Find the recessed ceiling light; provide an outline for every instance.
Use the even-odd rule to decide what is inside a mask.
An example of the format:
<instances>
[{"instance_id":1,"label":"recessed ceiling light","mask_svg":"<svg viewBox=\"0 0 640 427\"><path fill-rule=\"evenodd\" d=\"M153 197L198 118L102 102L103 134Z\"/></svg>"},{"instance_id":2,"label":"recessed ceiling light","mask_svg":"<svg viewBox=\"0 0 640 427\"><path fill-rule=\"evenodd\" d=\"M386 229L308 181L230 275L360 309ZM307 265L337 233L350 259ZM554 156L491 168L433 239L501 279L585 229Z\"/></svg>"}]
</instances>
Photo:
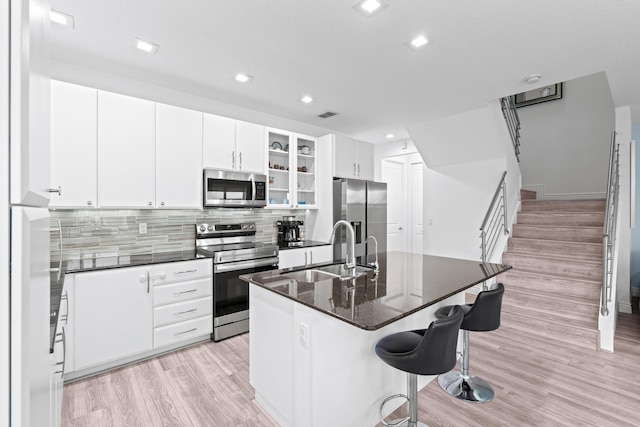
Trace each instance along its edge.
<instances>
[{"instance_id":1,"label":"recessed ceiling light","mask_svg":"<svg viewBox=\"0 0 640 427\"><path fill-rule=\"evenodd\" d=\"M309 104L308 103L314 102L312 101L315 99L310 96L306 95L301 98L301 102Z\"/></svg>"},{"instance_id":2,"label":"recessed ceiling light","mask_svg":"<svg viewBox=\"0 0 640 427\"><path fill-rule=\"evenodd\" d=\"M411 47L416 49L422 47L427 44L428 44L428 39L423 35L421 35L416 37L409 42L409 44Z\"/></svg>"},{"instance_id":3,"label":"recessed ceiling light","mask_svg":"<svg viewBox=\"0 0 640 427\"><path fill-rule=\"evenodd\" d=\"M395 137L395 135L391 133L389 133L384 136L388 139L391 139Z\"/></svg>"},{"instance_id":4,"label":"recessed ceiling light","mask_svg":"<svg viewBox=\"0 0 640 427\"><path fill-rule=\"evenodd\" d=\"M73 16L54 10L50 10L50 20L55 23L70 27L70 28L74 28L74 20Z\"/></svg>"},{"instance_id":5,"label":"recessed ceiling light","mask_svg":"<svg viewBox=\"0 0 640 427\"><path fill-rule=\"evenodd\" d=\"M363 0L353 6L353 8L367 16L372 16L379 12L388 6L384 1L380 0Z\"/></svg>"},{"instance_id":6,"label":"recessed ceiling light","mask_svg":"<svg viewBox=\"0 0 640 427\"><path fill-rule=\"evenodd\" d=\"M242 83L246 83L250 82L253 78L253 77L246 74L241 73L237 73L235 77L235 80Z\"/></svg>"},{"instance_id":7,"label":"recessed ceiling light","mask_svg":"<svg viewBox=\"0 0 640 427\"><path fill-rule=\"evenodd\" d=\"M532 84L536 83L541 80L541 75L539 74L533 74L524 78L523 81L527 84Z\"/></svg>"},{"instance_id":8,"label":"recessed ceiling light","mask_svg":"<svg viewBox=\"0 0 640 427\"><path fill-rule=\"evenodd\" d=\"M134 38L136 43L136 48L143 51L147 53L155 54L158 50L159 46L153 43L143 40L136 38Z\"/></svg>"}]
</instances>

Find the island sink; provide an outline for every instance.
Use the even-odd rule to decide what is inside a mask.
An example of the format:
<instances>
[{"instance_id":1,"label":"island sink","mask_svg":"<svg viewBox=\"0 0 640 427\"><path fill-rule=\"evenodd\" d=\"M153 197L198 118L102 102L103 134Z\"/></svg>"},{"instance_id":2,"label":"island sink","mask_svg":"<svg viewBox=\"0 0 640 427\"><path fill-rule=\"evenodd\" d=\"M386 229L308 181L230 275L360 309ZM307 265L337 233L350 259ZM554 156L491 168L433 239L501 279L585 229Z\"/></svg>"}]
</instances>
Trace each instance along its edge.
<instances>
[{"instance_id":1,"label":"island sink","mask_svg":"<svg viewBox=\"0 0 640 427\"><path fill-rule=\"evenodd\" d=\"M372 271L372 268L361 266L356 266L353 268L346 268L344 263L321 266L317 266L312 268L288 272L281 272L282 276L296 280L300 282L313 283L326 280L332 280L337 278L343 281L354 279L366 274L367 272Z\"/></svg>"}]
</instances>

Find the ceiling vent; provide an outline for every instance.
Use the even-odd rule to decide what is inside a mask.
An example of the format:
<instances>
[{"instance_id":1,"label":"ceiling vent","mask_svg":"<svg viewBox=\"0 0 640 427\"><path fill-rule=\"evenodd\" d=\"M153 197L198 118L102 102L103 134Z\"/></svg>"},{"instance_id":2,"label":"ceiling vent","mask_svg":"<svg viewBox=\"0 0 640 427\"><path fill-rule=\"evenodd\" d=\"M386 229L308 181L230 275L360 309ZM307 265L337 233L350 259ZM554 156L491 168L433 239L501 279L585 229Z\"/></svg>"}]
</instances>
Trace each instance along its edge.
<instances>
[{"instance_id":1,"label":"ceiling vent","mask_svg":"<svg viewBox=\"0 0 640 427\"><path fill-rule=\"evenodd\" d=\"M328 111L324 113L323 113L317 116L324 119L332 117L338 114L338 113Z\"/></svg>"}]
</instances>

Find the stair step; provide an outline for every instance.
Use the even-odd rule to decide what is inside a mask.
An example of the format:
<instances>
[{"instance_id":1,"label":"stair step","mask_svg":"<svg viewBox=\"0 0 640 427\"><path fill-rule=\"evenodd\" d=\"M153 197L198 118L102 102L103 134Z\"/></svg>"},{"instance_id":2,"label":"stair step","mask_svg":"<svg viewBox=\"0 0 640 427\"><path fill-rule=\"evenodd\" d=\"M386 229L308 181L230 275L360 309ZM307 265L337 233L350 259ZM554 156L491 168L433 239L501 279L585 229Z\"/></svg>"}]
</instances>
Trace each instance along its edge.
<instances>
[{"instance_id":1,"label":"stair step","mask_svg":"<svg viewBox=\"0 0 640 427\"><path fill-rule=\"evenodd\" d=\"M527 212L523 211L518 214L517 219L518 224L551 225L587 226L602 227L604 223L604 212L574 212L570 213L562 212Z\"/></svg>"},{"instance_id":2,"label":"stair step","mask_svg":"<svg viewBox=\"0 0 640 427\"><path fill-rule=\"evenodd\" d=\"M551 294L538 292L520 287L514 286L513 287L505 285L505 291L504 300L513 303L520 308L529 310L538 313L543 318L550 314L566 319L583 322L590 321L597 328L598 312L599 306L598 301L589 301L566 298L559 294Z\"/></svg>"},{"instance_id":3,"label":"stair step","mask_svg":"<svg viewBox=\"0 0 640 427\"><path fill-rule=\"evenodd\" d=\"M523 224L514 224L512 228L512 236L518 238L541 239L545 240L566 241L592 243L601 243L603 236L603 230L602 226L598 227L552 226L546 226Z\"/></svg>"},{"instance_id":4,"label":"stair step","mask_svg":"<svg viewBox=\"0 0 640 427\"><path fill-rule=\"evenodd\" d=\"M514 237L508 240L508 252L516 252L524 255L528 253L534 254L547 255L547 256L554 255L569 257L580 259L592 259L596 260L602 258L602 243L591 243L549 240L534 239Z\"/></svg>"},{"instance_id":5,"label":"stair step","mask_svg":"<svg viewBox=\"0 0 640 427\"><path fill-rule=\"evenodd\" d=\"M533 200L537 199L537 193L536 191L520 189L521 200Z\"/></svg>"},{"instance_id":6,"label":"stair step","mask_svg":"<svg viewBox=\"0 0 640 427\"><path fill-rule=\"evenodd\" d=\"M601 292L601 281L576 280L549 275L523 271L510 270L499 276L499 281L512 288L520 288L541 294L547 294L555 296L561 296L570 300L599 304L599 300Z\"/></svg>"},{"instance_id":7,"label":"stair step","mask_svg":"<svg viewBox=\"0 0 640 427\"><path fill-rule=\"evenodd\" d=\"M603 199L598 199L594 200L521 200L522 211L532 211L536 212L545 211L568 212L587 212L600 211L604 212L606 201Z\"/></svg>"},{"instance_id":8,"label":"stair step","mask_svg":"<svg viewBox=\"0 0 640 427\"><path fill-rule=\"evenodd\" d=\"M503 263L512 265L514 270L548 274L555 274L564 277L576 279L599 280L602 274L602 262L599 260L578 260L566 257L550 257L528 254L521 256L517 254L508 252L503 254Z\"/></svg>"}]
</instances>

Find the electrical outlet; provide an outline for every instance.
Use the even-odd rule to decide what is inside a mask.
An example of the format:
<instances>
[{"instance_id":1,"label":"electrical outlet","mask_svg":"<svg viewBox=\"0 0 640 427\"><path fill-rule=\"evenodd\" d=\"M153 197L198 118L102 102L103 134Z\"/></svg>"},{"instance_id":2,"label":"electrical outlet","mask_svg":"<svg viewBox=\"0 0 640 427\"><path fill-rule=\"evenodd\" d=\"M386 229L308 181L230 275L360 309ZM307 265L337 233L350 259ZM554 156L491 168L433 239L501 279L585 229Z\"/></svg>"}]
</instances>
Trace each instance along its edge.
<instances>
[{"instance_id":1,"label":"electrical outlet","mask_svg":"<svg viewBox=\"0 0 640 427\"><path fill-rule=\"evenodd\" d=\"M147 223L139 223L139 234L147 234Z\"/></svg>"},{"instance_id":2,"label":"electrical outlet","mask_svg":"<svg viewBox=\"0 0 640 427\"><path fill-rule=\"evenodd\" d=\"M429 226L430 226L434 223L433 222L432 218L428 218L428 222L427 220Z\"/></svg>"},{"instance_id":3,"label":"electrical outlet","mask_svg":"<svg viewBox=\"0 0 640 427\"><path fill-rule=\"evenodd\" d=\"M301 345L306 348L309 348L309 329L307 324L301 322L299 325L299 340Z\"/></svg>"}]
</instances>

